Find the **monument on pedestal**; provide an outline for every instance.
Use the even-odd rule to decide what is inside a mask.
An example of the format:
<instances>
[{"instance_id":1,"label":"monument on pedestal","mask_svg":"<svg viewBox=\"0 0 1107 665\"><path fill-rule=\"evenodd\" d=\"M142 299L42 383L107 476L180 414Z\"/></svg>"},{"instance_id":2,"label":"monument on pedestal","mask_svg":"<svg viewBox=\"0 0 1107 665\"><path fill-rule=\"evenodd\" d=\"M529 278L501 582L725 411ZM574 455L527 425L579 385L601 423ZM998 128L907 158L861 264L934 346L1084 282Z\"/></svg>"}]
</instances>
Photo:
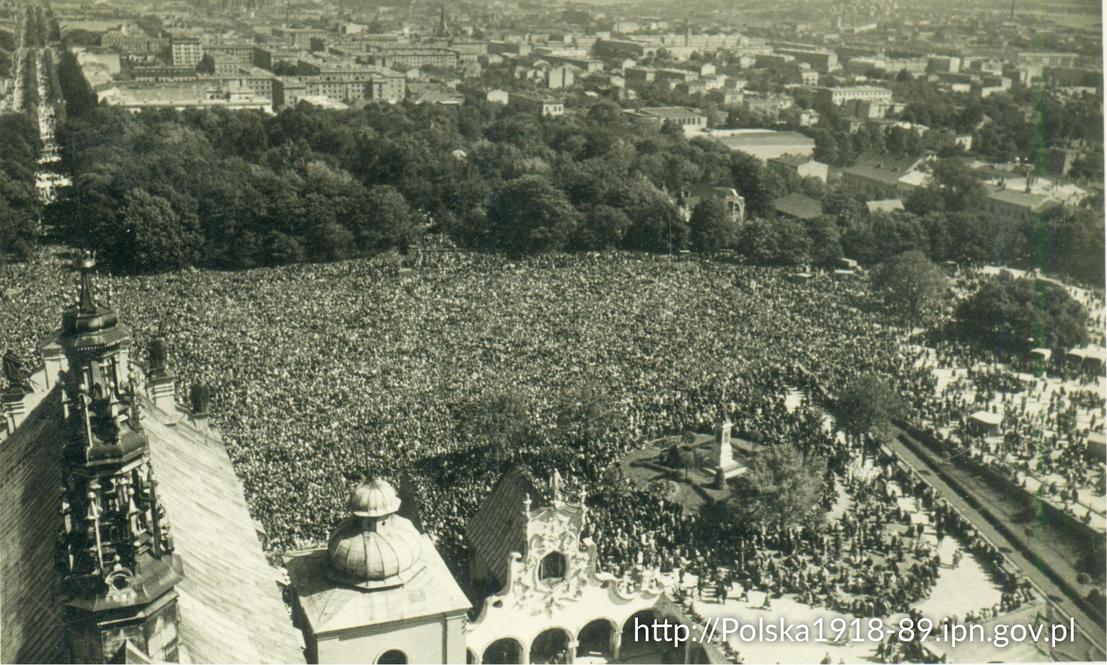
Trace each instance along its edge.
<instances>
[{"instance_id":1,"label":"monument on pedestal","mask_svg":"<svg viewBox=\"0 0 1107 665\"><path fill-rule=\"evenodd\" d=\"M722 489L725 485L725 481L739 474L745 469L733 459L733 452L731 444L731 432L733 425L725 415L716 428L712 459L715 478L715 485L717 489Z\"/></svg>"}]
</instances>

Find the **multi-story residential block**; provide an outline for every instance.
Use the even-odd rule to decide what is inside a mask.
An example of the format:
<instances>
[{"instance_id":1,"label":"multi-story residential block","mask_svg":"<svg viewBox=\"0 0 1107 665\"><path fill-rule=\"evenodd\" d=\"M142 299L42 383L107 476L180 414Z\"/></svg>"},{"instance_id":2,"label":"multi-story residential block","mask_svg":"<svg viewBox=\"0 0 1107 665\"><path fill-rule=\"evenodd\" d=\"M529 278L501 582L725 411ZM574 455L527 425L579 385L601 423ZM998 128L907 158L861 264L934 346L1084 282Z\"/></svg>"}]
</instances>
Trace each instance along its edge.
<instances>
[{"instance_id":1,"label":"multi-story residential block","mask_svg":"<svg viewBox=\"0 0 1107 665\"><path fill-rule=\"evenodd\" d=\"M671 107L646 107L635 110L625 111L637 121L660 128L667 123L680 127L685 134L693 134L701 132L707 128L707 117L698 110L685 107L669 106Z\"/></svg>"},{"instance_id":2,"label":"multi-story residential block","mask_svg":"<svg viewBox=\"0 0 1107 665\"><path fill-rule=\"evenodd\" d=\"M406 69L415 67L432 66L447 68L456 67L460 61L460 55L458 51L451 48L437 48L413 45L379 48L375 49L367 55L367 59L374 65L399 69Z\"/></svg>"},{"instance_id":3,"label":"multi-story residential block","mask_svg":"<svg viewBox=\"0 0 1107 665\"><path fill-rule=\"evenodd\" d=\"M204 53L203 46L198 38L187 36L175 36L170 39L171 62L173 66L182 67L195 67L203 58Z\"/></svg>"},{"instance_id":4,"label":"multi-story residential block","mask_svg":"<svg viewBox=\"0 0 1107 665\"><path fill-rule=\"evenodd\" d=\"M842 170L842 181L868 193L871 200L899 198L924 182L926 178L913 177L923 162L919 157L898 157L886 154L867 154L860 157L855 164Z\"/></svg>"},{"instance_id":5,"label":"multi-story residential block","mask_svg":"<svg viewBox=\"0 0 1107 665\"><path fill-rule=\"evenodd\" d=\"M841 87L823 87L818 89L817 93L820 98L839 106L851 101L858 100L888 103L892 102L892 91L886 88L875 86L843 86Z\"/></svg>"},{"instance_id":6,"label":"multi-story residential block","mask_svg":"<svg viewBox=\"0 0 1107 665\"><path fill-rule=\"evenodd\" d=\"M100 46L107 48L111 48L125 54L142 55L150 55L159 53L165 50L170 43L167 39L151 36L139 27L127 24L123 24L117 29L105 31L100 37Z\"/></svg>"},{"instance_id":7,"label":"multi-story residential block","mask_svg":"<svg viewBox=\"0 0 1107 665\"><path fill-rule=\"evenodd\" d=\"M204 43L204 54L212 56L228 62L232 62L249 65L254 63L254 45L241 43L239 44L224 44Z\"/></svg>"},{"instance_id":8,"label":"multi-story residential block","mask_svg":"<svg viewBox=\"0 0 1107 665\"><path fill-rule=\"evenodd\" d=\"M564 65L560 66L552 67L546 71L546 79L547 87L551 89L559 89L571 87L574 85L576 78L576 70L573 66Z\"/></svg>"},{"instance_id":9,"label":"multi-story residential block","mask_svg":"<svg viewBox=\"0 0 1107 665\"><path fill-rule=\"evenodd\" d=\"M524 108L537 114L543 117L556 117L564 114L564 101L557 99L524 94L510 94L510 101L520 105Z\"/></svg>"}]
</instances>

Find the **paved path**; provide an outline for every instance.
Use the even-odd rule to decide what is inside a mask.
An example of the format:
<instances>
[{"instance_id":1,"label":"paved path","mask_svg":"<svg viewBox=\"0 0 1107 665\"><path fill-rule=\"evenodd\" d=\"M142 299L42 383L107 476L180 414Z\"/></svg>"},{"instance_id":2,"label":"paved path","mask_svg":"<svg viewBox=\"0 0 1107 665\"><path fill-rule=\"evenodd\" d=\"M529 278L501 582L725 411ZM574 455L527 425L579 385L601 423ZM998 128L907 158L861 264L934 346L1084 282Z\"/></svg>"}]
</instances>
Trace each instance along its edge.
<instances>
[{"instance_id":1,"label":"paved path","mask_svg":"<svg viewBox=\"0 0 1107 665\"><path fill-rule=\"evenodd\" d=\"M1072 552L1063 546L1051 531L1057 527L1039 522L1029 524L1017 518L1024 509L984 480L938 456L902 431L897 429L898 438L888 446L903 461L920 473L949 503L962 512L986 538L996 545L1021 572L1047 594L1058 607L1075 618L1076 622L1102 650L1107 630L1103 614L1094 615L1085 604L1076 602L1062 585L1066 579L1074 586L1078 571L1072 561ZM955 480L969 495L969 501L949 482L938 471ZM985 510L992 515L996 522L984 515Z\"/></svg>"}]
</instances>

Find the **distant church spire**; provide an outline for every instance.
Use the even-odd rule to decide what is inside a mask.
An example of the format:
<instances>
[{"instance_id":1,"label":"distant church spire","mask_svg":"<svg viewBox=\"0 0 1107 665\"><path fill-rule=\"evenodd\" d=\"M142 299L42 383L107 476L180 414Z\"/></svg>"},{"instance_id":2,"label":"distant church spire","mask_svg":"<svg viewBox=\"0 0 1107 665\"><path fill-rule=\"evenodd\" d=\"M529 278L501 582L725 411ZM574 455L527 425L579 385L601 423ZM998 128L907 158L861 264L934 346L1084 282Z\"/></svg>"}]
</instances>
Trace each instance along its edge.
<instances>
[{"instance_id":1,"label":"distant church spire","mask_svg":"<svg viewBox=\"0 0 1107 665\"><path fill-rule=\"evenodd\" d=\"M447 16L447 12L445 2L441 2L440 9L439 21L435 31L437 37L445 38L449 36Z\"/></svg>"}]
</instances>

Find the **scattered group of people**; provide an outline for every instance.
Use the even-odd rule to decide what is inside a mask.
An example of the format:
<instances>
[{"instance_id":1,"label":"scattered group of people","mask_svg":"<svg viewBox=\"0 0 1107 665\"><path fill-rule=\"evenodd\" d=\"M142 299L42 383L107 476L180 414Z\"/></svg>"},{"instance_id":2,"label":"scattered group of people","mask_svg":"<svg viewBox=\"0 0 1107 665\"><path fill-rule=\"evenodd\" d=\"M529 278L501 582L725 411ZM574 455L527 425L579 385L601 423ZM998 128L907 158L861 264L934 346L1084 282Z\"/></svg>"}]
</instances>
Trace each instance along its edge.
<instances>
[{"instance_id":1,"label":"scattered group of people","mask_svg":"<svg viewBox=\"0 0 1107 665\"><path fill-rule=\"evenodd\" d=\"M1038 493L1055 498L1065 509L1086 522L1091 520L1090 498L1107 494L1107 474L1102 460L1089 454L1089 435L1103 428L1104 410L1101 379L1064 380L1059 377L1021 374L988 358L968 353L964 348L947 343L939 345L935 353L921 354L919 367L949 373L948 379L941 382L934 380L930 390L919 394L918 421L954 447L954 454L978 462L994 463L1015 482L1025 487L1029 476L1039 483ZM972 417L979 412L989 414L994 423L980 422Z\"/></svg>"}]
</instances>

